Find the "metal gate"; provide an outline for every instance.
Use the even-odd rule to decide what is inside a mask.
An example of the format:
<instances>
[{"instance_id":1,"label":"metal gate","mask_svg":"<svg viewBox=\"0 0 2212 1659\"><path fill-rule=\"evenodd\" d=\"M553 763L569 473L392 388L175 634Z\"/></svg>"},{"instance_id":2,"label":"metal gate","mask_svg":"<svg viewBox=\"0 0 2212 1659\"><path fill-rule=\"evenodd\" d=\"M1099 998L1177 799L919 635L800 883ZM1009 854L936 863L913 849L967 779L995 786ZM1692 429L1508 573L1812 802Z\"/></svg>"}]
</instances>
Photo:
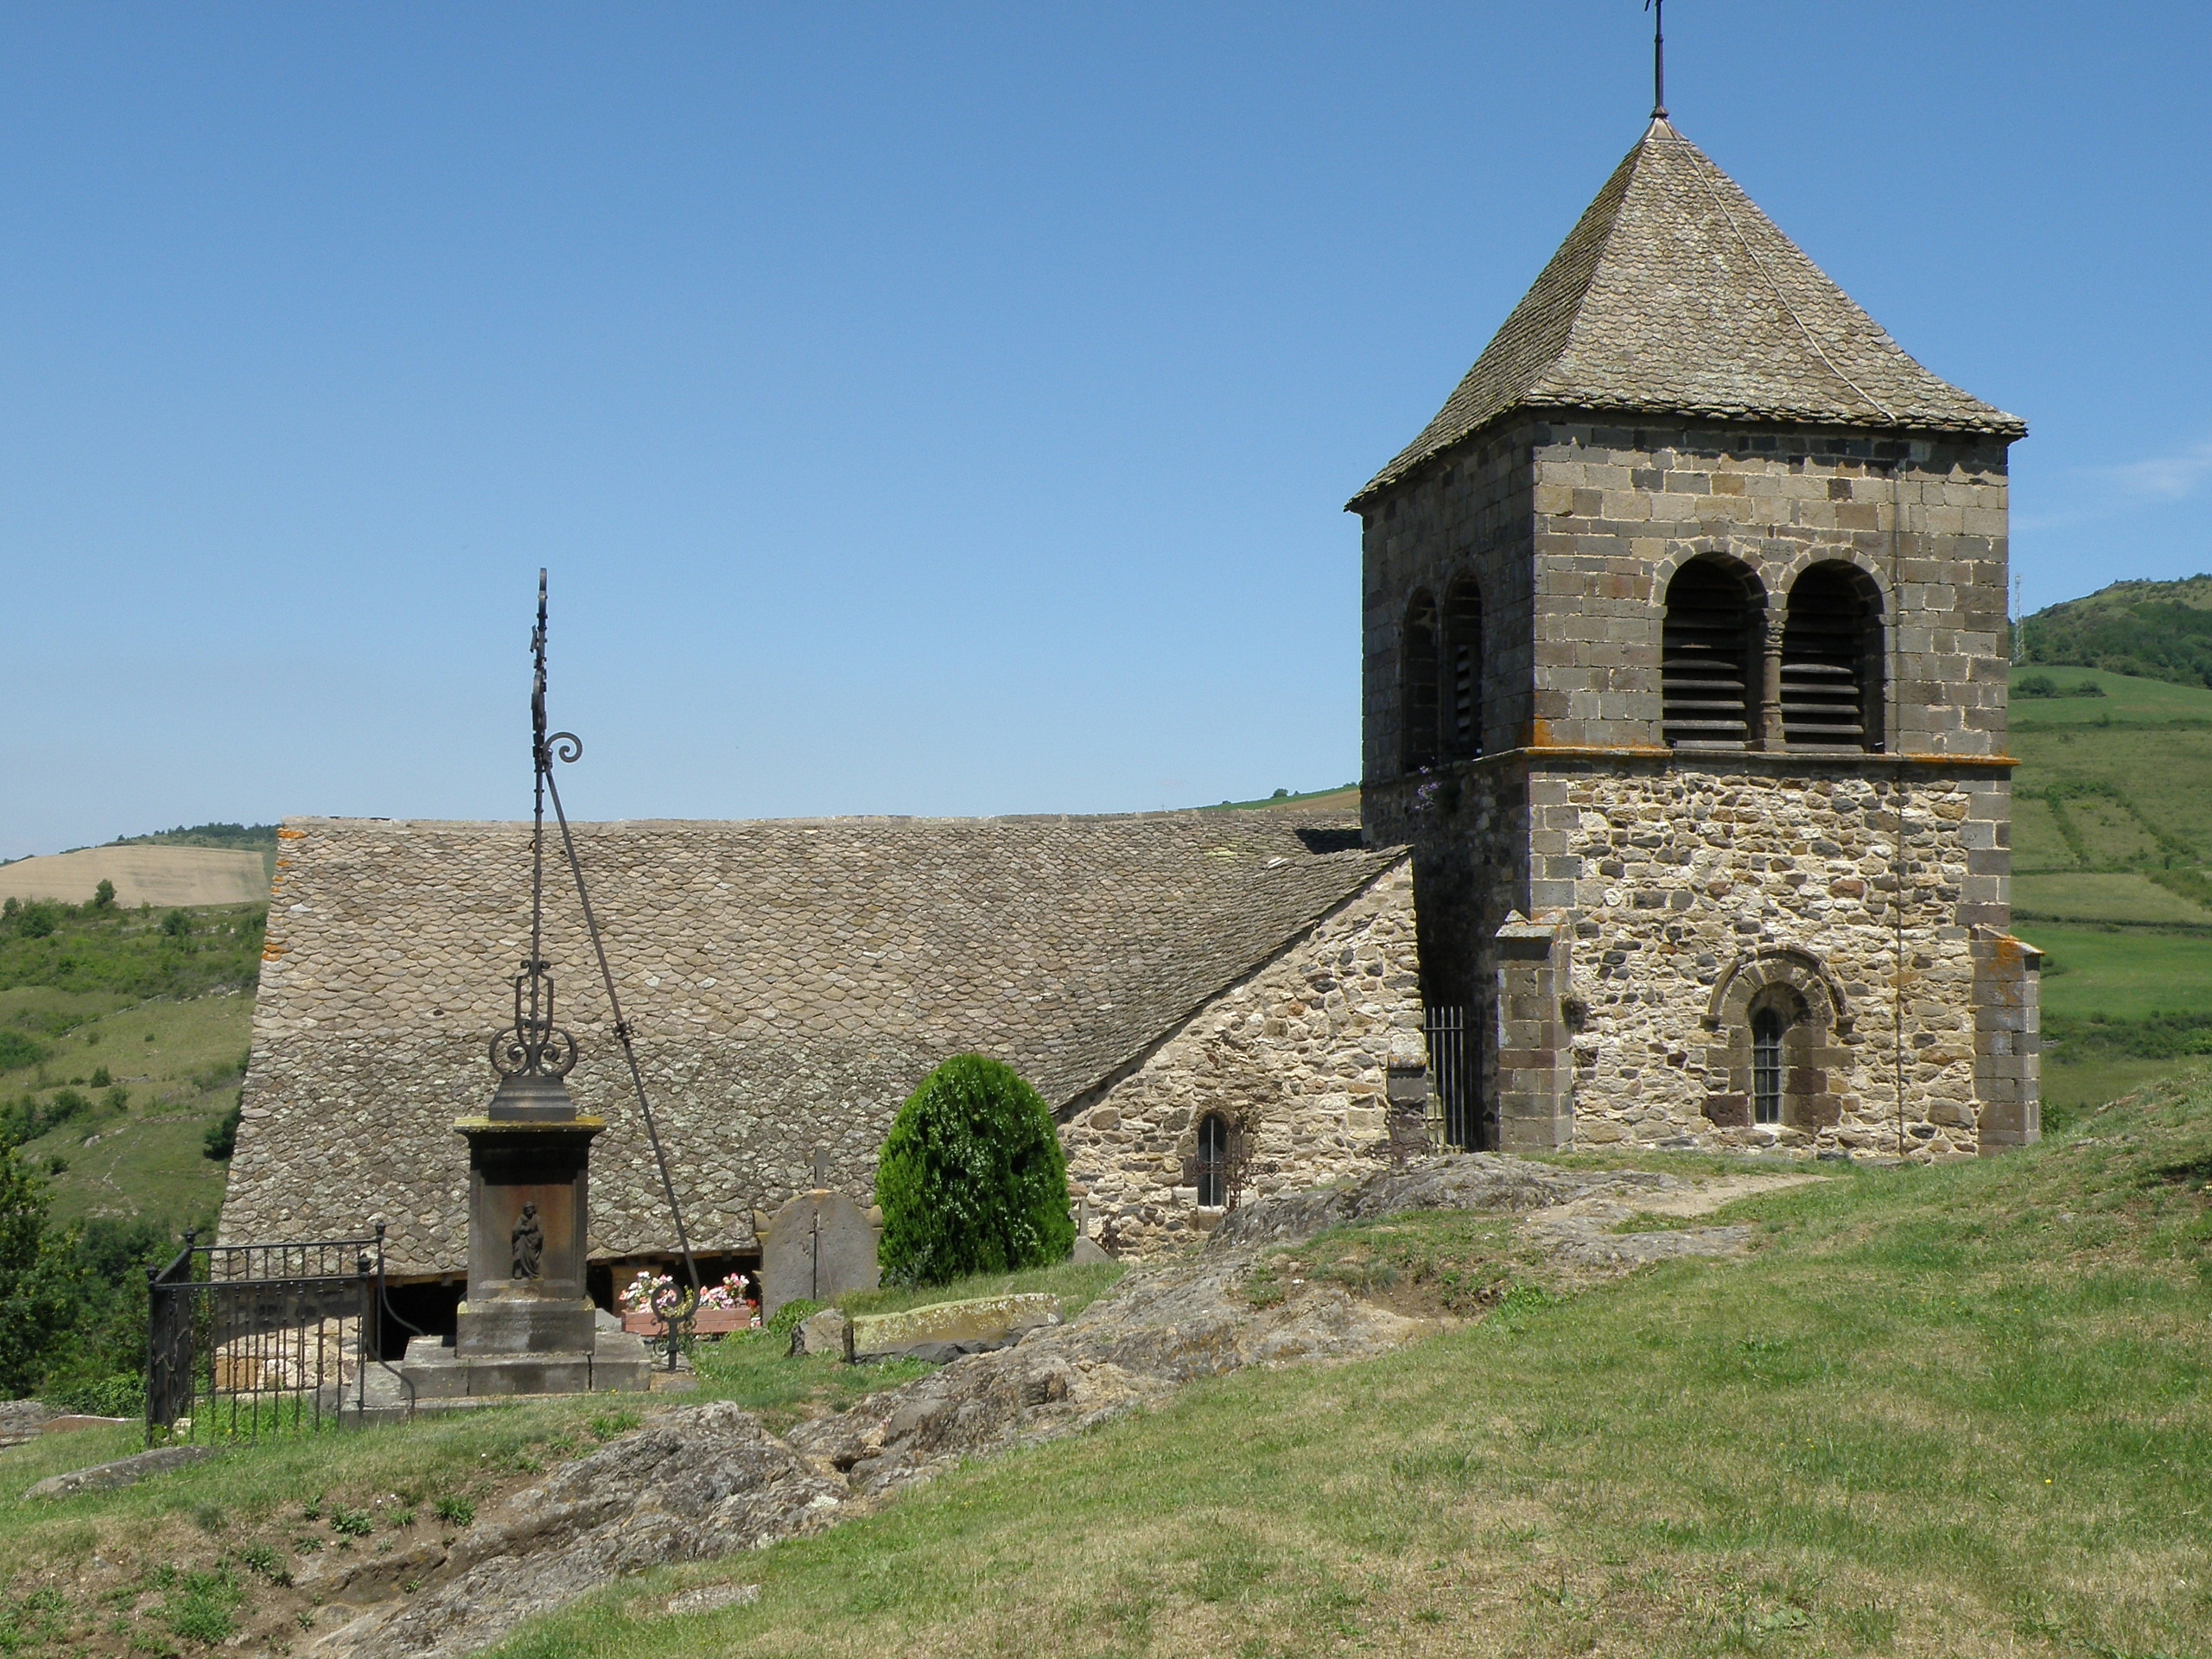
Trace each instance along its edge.
<instances>
[{"instance_id":1,"label":"metal gate","mask_svg":"<svg viewBox=\"0 0 2212 1659\"><path fill-rule=\"evenodd\" d=\"M149 1270L149 1335L147 1380L147 1434L166 1430L188 1439L255 1438L262 1432L335 1425L349 1409L358 1417L365 1402L366 1370L378 1357L377 1315L382 1301L382 1228L373 1238L277 1244L198 1245L188 1232L181 1252L164 1268Z\"/></svg>"},{"instance_id":2,"label":"metal gate","mask_svg":"<svg viewBox=\"0 0 2212 1659\"><path fill-rule=\"evenodd\" d=\"M1473 1023L1470 1010L1460 1007L1432 1006L1423 1008L1424 1030L1428 1046L1430 1070L1437 1102L1440 1138L1446 1149L1477 1150L1484 1143L1479 1096L1478 1052L1471 1035Z\"/></svg>"}]
</instances>

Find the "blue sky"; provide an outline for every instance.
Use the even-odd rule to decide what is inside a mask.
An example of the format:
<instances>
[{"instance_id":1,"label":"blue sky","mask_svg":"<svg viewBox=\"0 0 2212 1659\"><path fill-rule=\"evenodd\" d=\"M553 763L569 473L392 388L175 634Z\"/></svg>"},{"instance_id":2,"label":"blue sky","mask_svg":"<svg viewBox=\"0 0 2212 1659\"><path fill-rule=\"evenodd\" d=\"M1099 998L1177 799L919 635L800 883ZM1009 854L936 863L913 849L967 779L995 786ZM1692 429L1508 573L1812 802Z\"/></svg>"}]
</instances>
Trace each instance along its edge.
<instances>
[{"instance_id":1,"label":"blue sky","mask_svg":"<svg viewBox=\"0 0 2212 1659\"><path fill-rule=\"evenodd\" d=\"M1430 416L1644 123L1649 27L1635 0L1453 4L1388 6L15 6L0 16L0 857L212 817L514 816L526 808L524 646L537 567L554 572L554 713L589 746L563 784L577 813L605 817L1140 810L1342 783L1357 772L1357 532L1342 502ZM1669 11L1669 103L1680 124L1922 361L2032 423L2014 454L2015 556L2030 608L2116 580L2212 568L2212 313L2202 303L2212 234L2212 23L2202 7L1677 2Z\"/></svg>"}]
</instances>

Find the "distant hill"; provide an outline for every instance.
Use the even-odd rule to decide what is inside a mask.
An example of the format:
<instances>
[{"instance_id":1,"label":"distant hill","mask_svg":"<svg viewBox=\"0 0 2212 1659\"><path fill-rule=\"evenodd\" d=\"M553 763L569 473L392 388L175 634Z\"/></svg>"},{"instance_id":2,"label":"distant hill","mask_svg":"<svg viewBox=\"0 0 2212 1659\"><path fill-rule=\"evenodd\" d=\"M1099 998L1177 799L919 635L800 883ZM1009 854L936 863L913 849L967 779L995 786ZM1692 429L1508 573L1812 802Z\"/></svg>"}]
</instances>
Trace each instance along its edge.
<instances>
[{"instance_id":1,"label":"distant hill","mask_svg":"<svg viewBox=\"0 0 2212 1659\"><path fill-rule=\"evenodd\" d=\"M135 836L118 836L110 846L157 845L189 846L251 850L272 849L277 845L277 824L245 824L228 823L209 823Z\"/></svg>"},{"instance_id":2,"label":"distant hill","mask_svg":"<svg viewBox=\"0 0 2212 1659\"><path fill-rule=\"evenodd\" d=\"M2080 666L2193 686L2212 686L2212 574L2172 582L2133 581L2116 582L2088 596L2051 606L2024 619L2021 626L2022 662L2030 664Z\"/></svg>"},{"instance_id":3,"label":"distant hill","mask_svg":"<svg viewBox=\"0 0 2212 1659\"><path fill-rule=\"evenodd\" d=\"M116 902L122 906L191 906L265 902L276 855L274 841L266 848L132 842L17 861L0 868L0 897L26 903L44 899L79 905L93 899L102 880L112 883Z\"/></svg>"}]
</instances>

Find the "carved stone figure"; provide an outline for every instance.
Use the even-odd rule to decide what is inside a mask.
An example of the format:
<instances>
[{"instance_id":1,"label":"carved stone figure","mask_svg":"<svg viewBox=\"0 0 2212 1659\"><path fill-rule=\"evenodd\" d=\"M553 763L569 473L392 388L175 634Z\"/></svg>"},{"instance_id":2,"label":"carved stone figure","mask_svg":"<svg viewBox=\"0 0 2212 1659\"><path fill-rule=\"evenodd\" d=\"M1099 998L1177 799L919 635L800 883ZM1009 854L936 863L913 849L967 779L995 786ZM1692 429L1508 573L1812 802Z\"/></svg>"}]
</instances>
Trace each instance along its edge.
<instances>
[{"instance_id":1,"label":"carved stone figure","mask_svg":"<svg viewBox=\"0 0 2212 1659\"><path fill-rule=\"evenodd\" d=\"M543 1247L543 1233L534 1203L525 1201L511 1236L512 1250L511 1277L516 1280L533 1280L540 1277Z\"/></svg>"}]
</instances>

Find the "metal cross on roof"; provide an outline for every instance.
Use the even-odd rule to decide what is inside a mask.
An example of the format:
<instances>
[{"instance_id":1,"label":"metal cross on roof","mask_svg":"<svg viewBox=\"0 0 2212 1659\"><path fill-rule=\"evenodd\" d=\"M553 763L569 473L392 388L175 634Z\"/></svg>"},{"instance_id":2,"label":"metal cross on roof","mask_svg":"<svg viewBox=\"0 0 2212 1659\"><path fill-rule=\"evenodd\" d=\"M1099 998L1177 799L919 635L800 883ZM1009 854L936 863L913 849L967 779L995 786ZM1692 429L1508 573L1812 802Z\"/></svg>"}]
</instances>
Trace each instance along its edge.
<instances>
[{"instance_id":1,"label":"metal cross on roof","mask_svg":"<svg viewBox=\"0 0 2212 1659\"><path fill-rule=\"evenodd\" d=\"M1654 105L1652 112L1654 118L1665 118L1668 114L1664 96L1663 19L1663 0L1645 0L1645 10L1654 15Z\"/></svg>"}]
</instances>

